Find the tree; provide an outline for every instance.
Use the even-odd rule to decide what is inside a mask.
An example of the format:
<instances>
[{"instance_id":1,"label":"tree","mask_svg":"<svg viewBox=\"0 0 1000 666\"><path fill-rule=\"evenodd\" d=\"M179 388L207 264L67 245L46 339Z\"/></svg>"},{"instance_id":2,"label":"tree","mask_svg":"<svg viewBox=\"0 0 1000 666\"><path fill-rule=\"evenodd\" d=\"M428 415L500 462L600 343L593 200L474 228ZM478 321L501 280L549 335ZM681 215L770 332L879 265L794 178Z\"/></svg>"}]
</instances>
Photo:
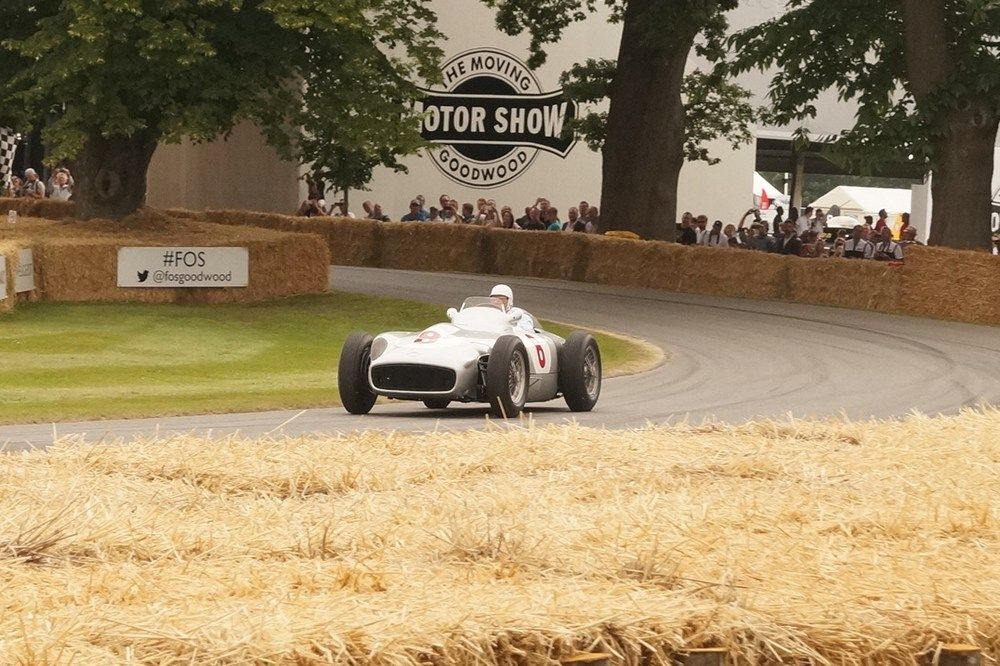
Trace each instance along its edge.
<instances>
[{"instance_id":1,"label":"tree","mask_svg":"<svg viewBox=\"0 0 1000 666\"><path fill-rule=\"evenodd\" d=\"M1000 4L993 0L891 0L882 4L864 0L789 0L787 14L741 32L730 41L734 55L729 72L778 66L768 91L773 107L770 123L792 124L816 115L815 99L823 90L835 89L842 100L853 100L859 105L854 127L842 134L832 154L867 173L884 162L914 160L934 171L932 190L935 202L930 242L958 248L989 248L990 190L1000 110Z\"/></svg>"},{"instance_id":2,"label":"tree","mask_svg":"<svg viewBox=\"0 0 1000 666\"><path fill-rule=\"evenodd\" d=\"M564 75L564 82L577 98L591 103L609 99L608 111L586 114L574 127L583 132L589 145L603 150L602 227L632 231L646 238L673 240L675 233L678 176L686 158L710 159L702 145L703 140L725 134L735 145L748 140L753 115L747 95L718 75L701 74L685 79L685 69L692 49L702 56L715 60L724 54L723 41L727 27L724 12L737 6L737 0L604 0L612 10L611 22L622 22L623 30L617 61L591 61L577 66ZM498 9L497 26L511 35L528 30L532 38L530 64L535 67L545 61L544 45L558 40L566 27L596 10L597 0L484 0ZM707 111L711 97L724 103L726 108Z\"/></svg>"},{"instance_id":3,"label":"tree","mask_svg":"<svg viewBox=\"0 0 1000 666\"><path fill-rule=\"evenodd\" d=\"M434 15L421 0L123 0L114 3L83 0L5 0L0 7L0 64L12 65L0 70L0 123L27 129L41 126L51 162L75 157L75 197L81 217L123 217L144 203L148 165L158 143L189 137L204 142L225 134L239 121L253 122L285 157L313 163L321 171L332 154L320 150L320 140L346 145L352 141L376 162L396 166L396 156L419 145L419 123L411 102L421 96L414 81L435 78L440 52Z\"/></svg>"}]
</instances>

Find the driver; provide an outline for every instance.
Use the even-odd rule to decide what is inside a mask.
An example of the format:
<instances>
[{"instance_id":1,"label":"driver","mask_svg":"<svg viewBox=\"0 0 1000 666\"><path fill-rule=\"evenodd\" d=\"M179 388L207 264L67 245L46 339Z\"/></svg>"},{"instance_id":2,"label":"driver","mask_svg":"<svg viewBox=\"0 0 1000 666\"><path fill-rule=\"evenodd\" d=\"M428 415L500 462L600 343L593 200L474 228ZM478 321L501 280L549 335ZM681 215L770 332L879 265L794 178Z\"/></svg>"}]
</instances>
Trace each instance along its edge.
<instances>
[{"instance_id":1,"label":"driver","mask_svg":"<svg viewBox=\"0 0 1000 666\"><path fill-rule=\"evenodd\" d=\"M490 297L492 303L511 315L520 314L521 317L516 326L526 332L532 333L535 332L534 321L531 315L520 308L513 308L513 293L511 288L504 284L497 284L491 291Z\"/></svg>"}]
</instances>

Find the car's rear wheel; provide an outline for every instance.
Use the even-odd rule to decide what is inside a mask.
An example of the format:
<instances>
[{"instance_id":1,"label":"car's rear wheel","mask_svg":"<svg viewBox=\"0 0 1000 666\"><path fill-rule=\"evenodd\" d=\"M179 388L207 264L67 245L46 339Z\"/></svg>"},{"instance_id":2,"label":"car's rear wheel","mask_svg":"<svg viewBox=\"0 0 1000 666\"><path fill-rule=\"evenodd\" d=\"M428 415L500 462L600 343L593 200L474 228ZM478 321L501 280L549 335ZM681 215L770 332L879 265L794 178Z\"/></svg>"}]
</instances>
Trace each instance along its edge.
<instances>
[{"instance_id":1,"label":"car's rear wheel","mask_svg":"<svg viewBox=\"0 0 1000 666\"><path fill-rule=\"evenodd\" d=\"M338 387L342 404L350 414L368 414L376 402L377 395L370 386L368 376L371 359L370 355L373 337L365 332L357 332L350 335L344 345L341 354L338 371Z\"/></svg>"},{"instance_id":2,"label":"car's rear wheel","mask_svg":"<svg viewBox=\"0 0 1000 666\"><path fill-rule=\"evenodd\" d=\"M508 419L518 417L523 409L527 398L530 370L527 353L521 340L517 336L507 335L497 339L490 354L486 374L486 393L493 414L498 417Z\"/></svg>"},{"instance_id":3,"label":"car's rear wheel","mask_svg":"<svg viewBox=\"0 0 1000 666\"><path fill-rule=\"evenodd\" d=\"M423 402L426 407L430 409L444 409L449 406L451 401L447 399L427 399L423 401Z\"/></svg>"},{"instance_id":4,"label":"car's rear wheel","mask_svg":"<svg viewBox=\"0 0 1000 666\"><path fill-rule=\"evenodd\" d=\"M602 369L600 350L594 337L586 332L577 331L570 334L560 352L559 381L566 403L573 412L582 412L591 411L597 403L601 391Z\"/></svg>"}]
</instances>

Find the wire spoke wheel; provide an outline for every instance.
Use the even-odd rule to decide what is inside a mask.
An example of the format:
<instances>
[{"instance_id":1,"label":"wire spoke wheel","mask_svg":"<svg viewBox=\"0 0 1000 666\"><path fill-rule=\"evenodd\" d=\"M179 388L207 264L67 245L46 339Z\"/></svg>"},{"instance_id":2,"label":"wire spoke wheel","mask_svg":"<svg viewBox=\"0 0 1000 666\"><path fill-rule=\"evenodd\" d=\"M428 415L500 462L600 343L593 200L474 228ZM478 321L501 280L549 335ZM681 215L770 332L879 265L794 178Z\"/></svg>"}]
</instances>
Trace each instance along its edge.
<instances>
[{"instance_id":1,"label":"wire spoke wheel","mask_svg":"<svg viewBox=\"0 0 1000 666\"><path fill-rule=\"evenodd\" d=\"M511 358L508 376L508 388L510 392L511 401L519 405L523 400L526 389L526 370L524 357L518 353L514 353Z\"/></svg>"},{"instance_id":2,"label":"wire spoke wheel","mask_svg":"<svg viewBox=\"0 0 1000 666\"><path fill-rule=\"evenodd\" d=\"M530 374L527 352L519 337L511 335L500 336L493 346L486 365L485 392L494 416L504 419L513 419L518 417L523 409L528 396Z\"/></svg>"},{"instance_id":3,"label":"wire spoke wheel","mask_svg":"<svg viewBox=\"0 0 1000 666\"><path fill-rule=\"evenodd\" d=\"M595 348L588 346L585 353L584 360L583 374L584 378L584 387L588 396L592 399L596 399L599 391L601 376L600 362Z\"/></svg>"},{"instance_id":4,"label":"wire spoke wheel","mask_svg":"<svg viewBox=\"0 0 1000 666\"><path fill-rule=\"evenodd\" d=\"M574 331L566 340L559 354L559 381L560 389L570 409L575 412L586 412L594 408L600 396L602 379L602 366L600 350L593 336L583 331Z\"/></svg>"}]
</instances>

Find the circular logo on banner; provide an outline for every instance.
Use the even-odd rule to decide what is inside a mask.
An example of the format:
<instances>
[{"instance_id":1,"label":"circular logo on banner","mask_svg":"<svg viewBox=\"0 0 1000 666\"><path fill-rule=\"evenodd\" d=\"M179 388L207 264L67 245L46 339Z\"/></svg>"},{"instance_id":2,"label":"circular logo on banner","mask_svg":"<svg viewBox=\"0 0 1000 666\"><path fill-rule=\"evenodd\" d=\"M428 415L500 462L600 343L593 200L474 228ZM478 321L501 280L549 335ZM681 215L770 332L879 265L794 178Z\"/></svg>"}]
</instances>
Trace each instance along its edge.
<instances>
[{"instance_id":1,"label":"circular logo on banner","mask_svg":"<svg viewBox=\"0 0 1000 666\"><path fill-rule=\"evenodd\" d=\"M422 137L440 147L430 152L436 167L455 182L474 188L493 188L510 182L525 173L542 149L565 158L575 145L575 138L563 136L566 123L577 116L577 104L566 98L562 90L545 93L529 67L513 55L500 50L484 48L468 51L451 58L441 68L445 90L424 90Z\"/></svg>"}]
</instances>

